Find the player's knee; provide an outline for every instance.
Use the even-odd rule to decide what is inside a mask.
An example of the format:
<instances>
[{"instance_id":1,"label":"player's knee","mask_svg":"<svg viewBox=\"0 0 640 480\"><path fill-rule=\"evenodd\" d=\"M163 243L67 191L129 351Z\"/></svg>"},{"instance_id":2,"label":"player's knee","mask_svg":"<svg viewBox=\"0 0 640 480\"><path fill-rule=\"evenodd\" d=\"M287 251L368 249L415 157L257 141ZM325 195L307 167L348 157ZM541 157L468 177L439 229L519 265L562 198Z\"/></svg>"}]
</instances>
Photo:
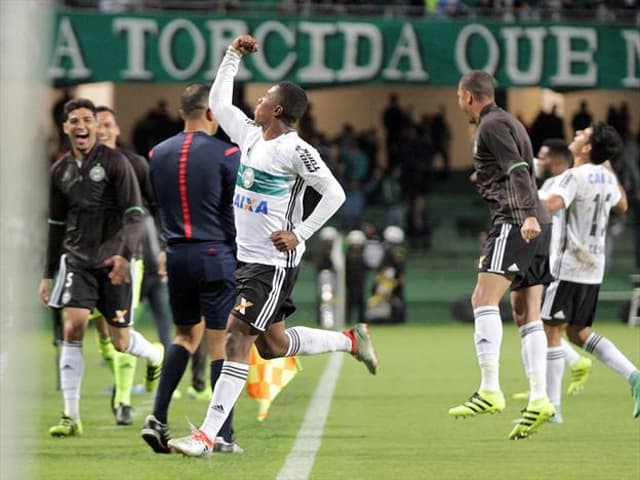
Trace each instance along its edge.
<instances>
[{"instance_id":1,"label":"player's knee","mask_svg":"<svg viewBox=\"0 0 640 480\"><path fill-rule=\"evenodd\" d=\"M584 345L586 338L584 338L584 329L580 329L570 325L567 328L567 336L571 343L580 347Z\"/></svg>"},{"instance_id":2,"label":"player's knee","mask_svg":"<svg viewBox=\"0 0 640 480\"><path fill-rule=\"evenodd\" d=\"M278 351L269 345L261 345L257 347L260 355L263 359L269 360L282 357L284 354Z\"/></svg>"},{"instance_id":3,"label":"player's knee","mask_svg":"<svg viewBox=\"0 0 640 480\"><path fill-rule=\"evenodd\" d=\"M112 337L112 343L114 347L118 352L122 353L126 353L126 351L129 345L129 338L127 337L121 337L117 336L119 337Z\"/></svg>"},{"instance_id":4,"label":"player's knee","mask_svg":"<svg viewBox=\"0 0 640 480\"><path fill-rule=\"evenodd\" d=\"M471 297L471 301L473 309L474 309L489 305L488 299L486 295L484 294L484 290L477 285L473 292Z\"/></svg>"},{"instance_id":5,"label":"player's knee","mask_svg":"<svg viewBox=\"0 0 640 480\"><path fill-rule=\"evenodd\" d=\"M64 340L67 341L81 342L83 339L85 330L83 326L78 324L66 324L64 328Z\"/></svg>"}]
</instances>

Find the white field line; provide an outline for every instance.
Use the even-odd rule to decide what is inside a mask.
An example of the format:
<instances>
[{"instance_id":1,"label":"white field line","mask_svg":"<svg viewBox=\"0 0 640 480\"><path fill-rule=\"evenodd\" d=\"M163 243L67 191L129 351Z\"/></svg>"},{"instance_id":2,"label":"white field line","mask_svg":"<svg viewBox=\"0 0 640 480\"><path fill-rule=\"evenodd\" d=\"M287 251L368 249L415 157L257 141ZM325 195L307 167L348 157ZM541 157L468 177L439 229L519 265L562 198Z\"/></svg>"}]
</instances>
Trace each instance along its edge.
<instances>
[{"instance_id":1,"label":"white field line","mask_svg":"<svg viewBox=\"0 0 640 480\"><path fill-rule=\"evenodd\" d=\"M307 409L303 423L297 435L293 448L287 457L283 466L276 477L277 480L304 480L308 479L314 464L315 457L321 445L324 427L326 422L335 388L340 372L345 354L341 352L334 352L330 357L326 367L321 377Z\"/></svg>"}]
</instances>

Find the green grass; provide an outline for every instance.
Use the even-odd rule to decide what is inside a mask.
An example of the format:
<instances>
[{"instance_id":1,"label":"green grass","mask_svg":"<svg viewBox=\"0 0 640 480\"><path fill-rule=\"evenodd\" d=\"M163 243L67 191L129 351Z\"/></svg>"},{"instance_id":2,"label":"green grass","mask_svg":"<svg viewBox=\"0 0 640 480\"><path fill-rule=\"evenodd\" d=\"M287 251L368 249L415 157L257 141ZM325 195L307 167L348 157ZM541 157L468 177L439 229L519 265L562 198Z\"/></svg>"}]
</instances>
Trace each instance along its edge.
<instances>
[{"instance_id":1,"label":"green grass","mask_svg":"<svg viewBox=\"0 0 640 480\"><path fill-rule=\"evenodd\" d=\"M546 425L530 440L515 442L506 440L523 402L508 401L504 414L458 421L447 417L447 409L465 399L477 387L478 375L470 325L448 323L435 325L417 324L375 328L373 333L382 368L377 378L368 374L362 364L345 358L312 474L311 479L522 479L640 479L640 421L631 417L632 402L627 382L597 362L592 377L582 395L564 398L565 425ZM155 455L139 437L139 428L152 403L148 395L133 396L137 416L133 427L115 427L104 388L111 382L106 367L102 366L93 339L90 331L85 346L86 364L81 407L85 432L80 438L54 439L46 434L47 428L57 421L61 406L60 394L55 389L52 349L44 332L34 342L38 363L48 377L33 394L38 399L33 408L34 429L26 429L23 440L34 453L36 479L137 479L274 479L292 446L312 393L327 362L327 356L301 358L304 369L277 399L267 420L259 424L255 419L258 405L244 394L238 403L235 424L238 443L247 450L243 455L216 456L207 460ZM502 386L507 396L526 388L519 352L519 343L515 328L506 324L502 356ZM597 330L615 342L636 364L640 363L640 330L602 321ZM186 415L198 426L202 419L207 404L184 398L173 403L170 417L173 434L187 434Z\"/></svg>"}]
</instances>

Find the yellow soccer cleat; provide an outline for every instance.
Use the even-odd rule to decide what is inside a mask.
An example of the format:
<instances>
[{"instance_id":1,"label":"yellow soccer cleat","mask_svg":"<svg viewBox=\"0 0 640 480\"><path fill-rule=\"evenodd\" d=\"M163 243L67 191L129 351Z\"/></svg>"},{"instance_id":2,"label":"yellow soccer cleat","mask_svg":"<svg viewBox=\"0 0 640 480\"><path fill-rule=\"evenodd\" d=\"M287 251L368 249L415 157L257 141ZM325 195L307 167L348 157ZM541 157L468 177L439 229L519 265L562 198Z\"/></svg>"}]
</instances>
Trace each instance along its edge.
<instances>
[{"instance_id":1,"label":"yellow soccer cleat","mask_svg":"<svg viewBox=\"0 0 640 480\"><path fill-rule=\"evenodd\" d=\"M580 393L588 379L592 368L592 360L586 357L581 356L571 367L571 382L566 393L573 395Z\"/></svg>"},{"instance_id":2,"label":"yellow soccer cleat","mask_svg":"<svg viewBox=\"0 0 640 480\"><path fill-rule=\"evenodd\" d=\"M493 414L502 412L505 407L505 400L502 391L490 391L480 390L472 395L467 401L462 404L452 408L447 413L456 418L463 418L472 417L481 414L489 413Z\"/></svg>"},{"instance_id":3,"label":"yellow soccer cleat","mask_svg":"<svg viewBox=\"0 0 640 480\"><path fill-rule=\"evenodd\" d=\"M529 403L526 409L522 410L522 418L519 419L517 424L508 436L509 440L517 440L527 438L536 432L541 425L549 421L555 414L555 408L548 398L544 398Z\"/></svg>"},{"instance_id":4,"label":"yellow soccer cleat","mask_svg":"<svg viewBox=\"0 0 640 480\"><path fill-rule=\"evenodd\" d=\"M58 424L54 426L49 429L49 435L56 437L64 437L77 436L82 435L83 431L82 424L79 420L75 421L68 416L63 414Z\"/></svg>"}]
</instances>

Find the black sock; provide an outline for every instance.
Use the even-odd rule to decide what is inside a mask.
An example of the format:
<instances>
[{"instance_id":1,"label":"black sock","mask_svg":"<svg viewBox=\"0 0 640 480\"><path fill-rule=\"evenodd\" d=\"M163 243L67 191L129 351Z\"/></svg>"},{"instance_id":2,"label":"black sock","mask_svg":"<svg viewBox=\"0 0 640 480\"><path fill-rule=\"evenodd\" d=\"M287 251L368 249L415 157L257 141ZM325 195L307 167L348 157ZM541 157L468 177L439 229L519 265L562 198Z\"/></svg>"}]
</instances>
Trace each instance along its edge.
<instances>
[{"instance_id":1,"label":"black sock","mask_svg":"<svg viewBox=\"0 0 640 480\"><path fill-rule=\"evenodd\" d=\"M233 419L234 409L232 409L224 423L218 432L218 436L222 436L226 442L233 442L233 433L232 423ZM214 388L217 381L220 375L224 360L220 359L221 360L212 361L210 365L210 378L212 389Z\"/></svg>"},{"instance_id":2,"label":"black sock","mask_svg":"<svg viewBox=\"0 0 640 480\"><path fill-rule=\"evenodd\" d=\"M153 414L162 423L167 423L167 414L170 402L174 391L177 387L185 371L190 358L190 354L188 350L182 346L174 343L169 348L165 356L161 375L157 392L155 398Z\"/></svg>"}]
</instances>

